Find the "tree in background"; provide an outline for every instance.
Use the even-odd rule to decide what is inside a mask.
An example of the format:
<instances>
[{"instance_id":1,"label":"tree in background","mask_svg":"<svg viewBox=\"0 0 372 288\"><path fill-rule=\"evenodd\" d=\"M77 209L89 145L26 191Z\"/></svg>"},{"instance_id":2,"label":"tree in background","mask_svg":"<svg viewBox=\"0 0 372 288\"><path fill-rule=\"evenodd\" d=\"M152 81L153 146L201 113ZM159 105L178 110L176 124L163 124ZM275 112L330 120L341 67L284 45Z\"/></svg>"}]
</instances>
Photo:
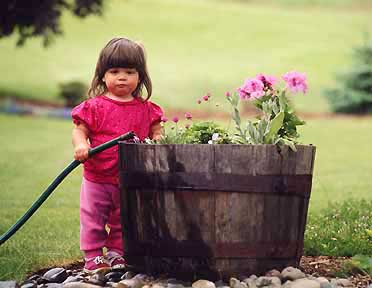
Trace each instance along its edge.
<instances>
[{"instance_id":1,"label":"tree in background","mask_svg":"<svg viewBox=\"0 0 372 288\"><path fill-rule=\"evenodd\" d=\"M10 36L13 34L18 34L17 46L23 46L26 40L32 37L42 37L44 46L48 46L53 39L55 35L61 35L62 31L60 25L60 18L64 10L70 11L78 17L83 18L92 14L101 15L103 7L103 0L0 0L0 38Z\"/></svg>"},{"instance_id":2,"label":"tree in background","mask_svg":"<svg viewBox=\"0 0 372 288\"><path fill-rule=\"evenodd\" d=\"M354 50L353 65L349 70L335 77L339 83L338 87L334 89L327 89L325 95L330 104L332 111L343 113L352 113L359 114L372 113L372 41L367 39L366 39L365 43Z\"/></svg>"}]
</instances>

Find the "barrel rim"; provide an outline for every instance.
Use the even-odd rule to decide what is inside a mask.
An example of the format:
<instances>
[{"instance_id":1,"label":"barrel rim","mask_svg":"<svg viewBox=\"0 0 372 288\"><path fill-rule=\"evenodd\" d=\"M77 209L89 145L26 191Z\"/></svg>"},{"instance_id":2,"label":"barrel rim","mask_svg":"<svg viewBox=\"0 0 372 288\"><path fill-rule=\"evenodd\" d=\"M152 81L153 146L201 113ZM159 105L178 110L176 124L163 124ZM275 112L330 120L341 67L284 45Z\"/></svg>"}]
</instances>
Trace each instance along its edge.
<instances>
[{"instance_id":1,"label":"barrel rim","mask_svg":"<svg viewBox=\"0 0 372 288\"><path fill-rule=\"evenodd\" d=\"M290 146L288 145L265 144L198 144L200 143L194 144L157 144L137 143L128 143L124 141L119 141L120 146L121 145L136 145L154 147L165 147L174 146L172 147L188 146L197 145L218 147L222 146L223 147L249 147L253 146L268 147L286 147L290 148ZM296 148L305 147L311 147L316 148L316 146L312 144L296 144L295 146Z\"/></svg>"}]
</instances>

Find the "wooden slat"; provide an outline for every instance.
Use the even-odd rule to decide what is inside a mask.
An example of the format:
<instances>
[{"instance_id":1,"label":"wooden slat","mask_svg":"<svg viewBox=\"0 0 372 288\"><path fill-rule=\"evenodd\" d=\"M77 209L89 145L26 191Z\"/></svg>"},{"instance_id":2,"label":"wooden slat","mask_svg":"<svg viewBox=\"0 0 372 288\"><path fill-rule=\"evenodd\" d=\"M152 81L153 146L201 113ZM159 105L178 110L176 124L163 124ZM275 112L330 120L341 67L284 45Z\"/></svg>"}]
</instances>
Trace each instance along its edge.
<instances>
[{"instance_id":1,"label":"wooden slat","mask_svg":"<svg viewBox=\"0 0 372 288\"><path fill-rule=\"evenodd\" d=\"M280 155L278 151L278 147L274 145L254 145L254 155L256 163L254 165L254 175L280 175L282 161Z\"/></svg>"},{"instance_id":2,"label":"wooden slat","mask_svg":"<svg viewBox=\"0 0 372 288\"><path fill-rule=\"evenodd\" d=\"M313 158L313 148L314 147L310 146L299 145L298 147L297 145L296 160L296 175L310 174L311 175L312 174Z\"/></svg>"}]
</instances>

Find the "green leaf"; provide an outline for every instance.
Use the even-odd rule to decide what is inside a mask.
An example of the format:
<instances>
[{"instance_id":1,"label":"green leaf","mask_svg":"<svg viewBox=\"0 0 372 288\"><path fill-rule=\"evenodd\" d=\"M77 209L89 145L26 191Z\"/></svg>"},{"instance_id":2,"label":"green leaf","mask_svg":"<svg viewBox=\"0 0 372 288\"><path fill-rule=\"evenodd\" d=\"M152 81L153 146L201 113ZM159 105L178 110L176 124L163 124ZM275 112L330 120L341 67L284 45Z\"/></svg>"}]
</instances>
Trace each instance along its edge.
<instances>
[{"instance_id":1,"label":"green leaf","mask_svg":"<svg viewBox=\"0 0 372 288\"><path fill-rule=\"evenodd\" d=\"M256 129L254 125L251 121L249 121L247 127L247 131L248 129L249 136L252 142L252 144L257 144L257 133Z\"/></svg>"},{"instance_id":2,"label":"green leaf","mask_svg":"<svg viewBox=\"0 0 372 288\"><path fill-rule=\"evenodd\" d=\"M233 111L233 119L238 126L240 126L241 122L240 114L238 109L236 107Z\"/></svg>"},{"instance_id":3,"label":"green leaf","mask_svg":"<svg viewBox=\"0 0 372 288\"><path fill-rule=\"evenodd\" d=\"M268 128L269 128L268 125L269 124L267 120L266 119L262 119L262 120L258 122L258 129L260 136L261 139L263 139L265 134L267 134Z\"/></svg>"},{"instance_id":4,"label":"green leaf","mask_svg":"<svg viewBox=\"0 0 372 288\"><path fill-rule=\"evenodd\" d=\"M280 109L276 103L273 103L272 109L274 113L274 114L278 114L280 110Z\"/></svg>"},{"instance_id":5,"label":"green leaf","mask_svg":"<svg viewBox=\"0 0 372 288\"><path fill-rule=\"evenodd\" d=\"M279 130L282 126L284 118L284 112L282 111L283 112L279 112L269 124L270 126L269 132L265 135L264 139L264 143L267 144L269 144L271 139L277 134Z\"/></svg>"},{"instance_id":6,"label":"green leaf","mask_svg":"<svg viewBox=\"0 0 372 288\"><path fill-rule=\"evenodd\" d=\"M297 152L296 146L295 146L294 142L284 138L281 138L280 141L282 143L285 145L288 145L292 151Z\"/></svg>"}]
</instances>

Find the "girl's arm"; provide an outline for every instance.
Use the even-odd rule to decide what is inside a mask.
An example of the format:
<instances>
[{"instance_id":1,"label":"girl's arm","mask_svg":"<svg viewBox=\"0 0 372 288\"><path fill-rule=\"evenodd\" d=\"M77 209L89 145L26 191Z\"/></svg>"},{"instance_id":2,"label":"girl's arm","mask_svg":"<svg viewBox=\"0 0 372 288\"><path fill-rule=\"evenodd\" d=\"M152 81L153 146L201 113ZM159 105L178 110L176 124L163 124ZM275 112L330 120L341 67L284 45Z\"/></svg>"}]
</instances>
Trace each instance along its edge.
<instances>
[{"instance_id":1,"label":"girl's arm","mask_svg":"<svg viewBox=\"0 0 372 288\"><path fill-rule=\"evenodd\" d=\"M153 123L150 129L150 138L157 141L161 139L163 130L161 124L161 122L156 122L154 123Z\"/></svg>"},{"instance_id":2,"label":"girl's arm","mask_svg":"<svg viewBox=\"0 0 372 288\"><path fill-rule=\"evenodd\" d=\"M78 124L80 125L75 125L72 132L72 141L74 148L74 158L80 162L84 162L88 157L88 152L90 148L90 146L88 140L89 131L85 125L83 124Z\"/></svg>"}]
</instances>

